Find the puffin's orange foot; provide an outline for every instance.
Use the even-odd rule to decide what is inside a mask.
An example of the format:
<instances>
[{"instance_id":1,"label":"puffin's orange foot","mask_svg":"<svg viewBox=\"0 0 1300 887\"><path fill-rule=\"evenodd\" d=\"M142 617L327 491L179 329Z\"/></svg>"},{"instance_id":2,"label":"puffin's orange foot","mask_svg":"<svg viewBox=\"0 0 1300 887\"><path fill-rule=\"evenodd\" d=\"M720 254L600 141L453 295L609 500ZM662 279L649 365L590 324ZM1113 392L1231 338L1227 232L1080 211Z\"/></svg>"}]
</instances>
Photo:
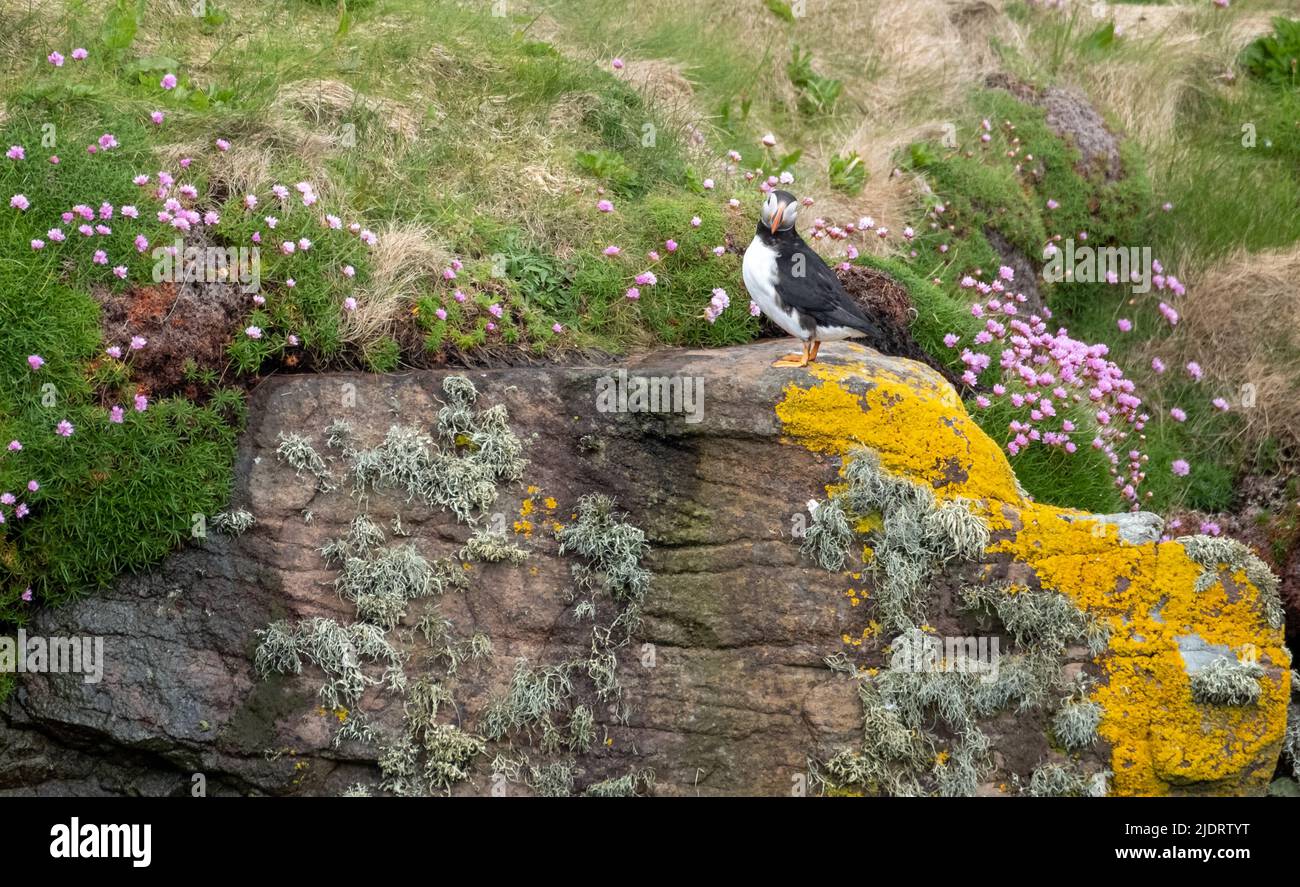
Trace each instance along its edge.
<instances>
[{"instance_id":1,"label":"puffin's orange foot","mask_svg":"<svg viewBox=\"0 0 1300 887\"><path fill-rule=\"evenodd\" d=\"M808 360L807 354L788 354L772 363L770 367L803 367L807 366Z\"/></svg>"}]
</instances>

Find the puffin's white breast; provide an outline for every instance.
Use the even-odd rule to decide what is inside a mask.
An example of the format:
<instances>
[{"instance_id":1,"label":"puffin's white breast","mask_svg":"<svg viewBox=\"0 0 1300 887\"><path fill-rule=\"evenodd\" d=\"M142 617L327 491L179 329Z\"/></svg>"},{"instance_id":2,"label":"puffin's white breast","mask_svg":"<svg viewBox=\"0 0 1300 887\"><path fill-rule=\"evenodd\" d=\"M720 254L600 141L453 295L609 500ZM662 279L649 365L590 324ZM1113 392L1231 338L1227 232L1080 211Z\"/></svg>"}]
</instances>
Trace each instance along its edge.
<instances>
[{"instance_id":1,"label":"puffin's white breast","mask_svg":"<svg viewBox=\"0 0 1300 887\"><path fill-rule=\"evenodd\" d=\"M776 292L778 252L766 244L756 235L744 254L742 265L742 275L749 294L765 315L790 335L803 339L808 337L808 333L802 328L797 310L784 307Z\"/></svg>"}]
</instances>

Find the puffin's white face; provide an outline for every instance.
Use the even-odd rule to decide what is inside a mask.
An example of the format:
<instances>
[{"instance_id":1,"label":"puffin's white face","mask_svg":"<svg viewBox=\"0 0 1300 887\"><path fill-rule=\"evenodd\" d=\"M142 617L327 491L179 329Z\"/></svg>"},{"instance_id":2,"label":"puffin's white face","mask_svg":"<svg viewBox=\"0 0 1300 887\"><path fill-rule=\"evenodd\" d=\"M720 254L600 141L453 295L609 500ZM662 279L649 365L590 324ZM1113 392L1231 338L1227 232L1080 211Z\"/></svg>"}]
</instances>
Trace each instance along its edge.
<instances>
[{"instance_id":1,"label":"puffin's white face","mask_svg":"<svg viewBox=\"0 0 1300 887\"><path fill-rule=\"evenodd\" d=\"M779 230L790 230L794 228L796 221L798 209L797 201L779 196L777 192L769 192L760 211L760 220L773 234Z\"/></svg>"}]
</instances>

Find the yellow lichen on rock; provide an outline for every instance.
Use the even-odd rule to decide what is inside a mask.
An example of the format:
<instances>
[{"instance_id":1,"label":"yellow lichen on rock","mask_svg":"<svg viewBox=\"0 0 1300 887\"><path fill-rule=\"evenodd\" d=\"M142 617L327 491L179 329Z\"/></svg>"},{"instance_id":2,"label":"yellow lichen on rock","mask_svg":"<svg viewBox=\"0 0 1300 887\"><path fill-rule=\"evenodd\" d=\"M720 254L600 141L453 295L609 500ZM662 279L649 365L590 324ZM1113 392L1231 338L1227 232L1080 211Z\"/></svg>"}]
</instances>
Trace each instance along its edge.
<instances>
[{"instance_id":1,"label":"yellow lichen on rock","mask_svg":"<svg viewBox=\"0 0 1300 887\"><path fill-rule=\"evenodd\" d=\"M1250 793L1265 790L1285 729L1290 660L1283 645L1283 632L1265 624L1258 590L1240 573L1233 578L1235 600L1219 581L1198 594L1194 588L1201 569L1178 542L1130 544L1120 540L1114 526L1078 519L1074 513L1031 503L1014 514L1016 526L988 548L991 555L1006 554L1032 567L1043 587L1061 591L1086 612L1103 621L1110 628L1110 647L1098 662L1105 676L1091 697L1104 707L1099 733L1111 745L1112 793L1120 795L1163 795L1195 783L1197 792ZM1253 655L1265 669L1260 700L1256 705L1227 707L1195 704L1179 640L1194 637L1242 656Z\"/></svg>"},{"instance_id":2,"label":"yellow lichen on rock","mask_svg":"<svg viewBox=\"0 0 1300 887\"><path fill-rule=\"evenodd\" d=\"M971 420L953 389L923 367L882 359L862 348L860 360L811 366L812 384L789 383L775 409L787 437L817 453L845 456L860 445L878 451L882 466L898 475L931 484L940 499L967 498L986 519L993 534L987 553L991 560L1013 559L1031 568L1043 588L1061 592L1110 629L1110 647L1096 662L1104 674L1092 696L1104 709L1098 734L1111 745L1112 795L1162 795L1189 789L1197 793L1262 793L1271 775L1285 730L1290 661L1281 632L1266 623L1259 590L1240 572L1197 593L1195 586L1202 569L1178 542L1132 544L1121 539L1115 525L1088 519L1086 514L1027 501L1001 448ZM1214 706L1195 703L1180 641L1190 640L1257 660L1264 670L1258 703L1246 706Z\"/></svg>"},{"instance_id":3,"label":"yellow lichen on rock","mask_svg":"<svg viewBox=\"0 0 1300 887\"><path fill-rule=\"evenodd\" d=\"M856 446L866 446L879 452L883 467L897 474L930 482L941 499L967 498L1017 502L1021 501L1012 470L1001 451L966 413L951 386L920 366L914 375L850 364L813 364L808 371L821 382L805 389L791 382L776 410L787 435L814 452L844 456Z\"/></svg>"}]
</instances>

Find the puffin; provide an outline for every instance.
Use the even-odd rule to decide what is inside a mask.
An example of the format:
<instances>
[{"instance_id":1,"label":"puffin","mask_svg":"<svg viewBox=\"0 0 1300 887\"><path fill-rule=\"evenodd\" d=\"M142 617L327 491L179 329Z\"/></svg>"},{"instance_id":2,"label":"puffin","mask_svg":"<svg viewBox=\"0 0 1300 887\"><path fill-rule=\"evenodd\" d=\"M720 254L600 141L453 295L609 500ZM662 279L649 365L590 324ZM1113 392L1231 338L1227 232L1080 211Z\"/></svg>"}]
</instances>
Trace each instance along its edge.
<instances>
[{"instance_id":1,"label":"puffin","mask_svg":"<svg viewBox=\"0 0 1300 887\"><path fill-rule=\"evenodd\" d=\"M785 355L773 363L772 367L805 367L816 358L821 342L864 337L877 344L889 338L876 322L867 316L846 292L837 276L796 231L798 201L792 193L776 189L768 194L762 206L755 236L743 255L742 274L747 291L764 314L788 334L802 341L802 354Z\"/></svg>"}]
</instances>

